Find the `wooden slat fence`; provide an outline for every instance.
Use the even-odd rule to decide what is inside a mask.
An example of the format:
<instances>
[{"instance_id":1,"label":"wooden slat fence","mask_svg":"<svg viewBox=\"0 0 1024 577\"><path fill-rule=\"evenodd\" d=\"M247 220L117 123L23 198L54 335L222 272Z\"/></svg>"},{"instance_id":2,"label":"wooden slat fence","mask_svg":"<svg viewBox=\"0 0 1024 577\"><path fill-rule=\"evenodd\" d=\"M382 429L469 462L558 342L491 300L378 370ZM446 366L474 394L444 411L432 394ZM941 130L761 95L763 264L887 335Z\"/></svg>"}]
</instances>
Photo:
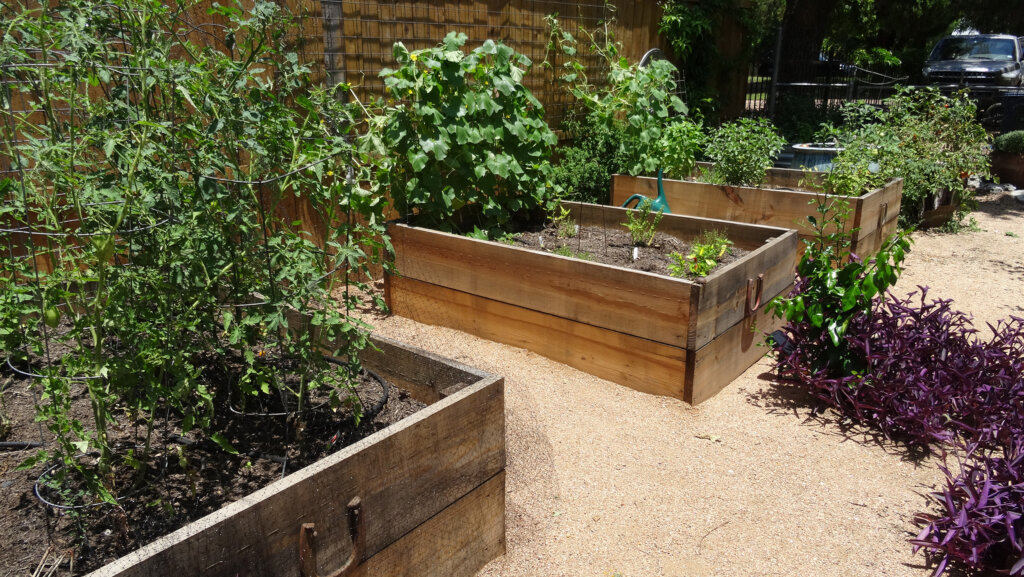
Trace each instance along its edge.
<instances>
[{"instance_id":1,"label":"wooden slat fence","mask_svg":"<svg viewBox=\"0 0 1024 577\"><path fill-rule=\"evenodd\" d=\"M304 41L307 56L313 56L317 46L314 36L321 39L322 60L327 81L358 84L360 98L382 94L383 84L378 77L381 69L394 66L391 47L399 40L412 50L434 46L450 31L464 32L469 38L468 46L475 46L487 39L499 40L528 56L536 64L533 73L526 78L527 85L545 106L551 126L556 129L572 99L557 82L555 73L540 67L548 55L549 28L545 20L546 15L556 14L562 28L581 40L580 28L592 31L600 29L605 22L612 22L610 29L616 40L621 42L622 54L631 61L638 61L650 48L663 47L656 31L661 12L656 2L618 2L618 9L597 0L574 2L546 0L394 0L390 1L348 0L287 0L288 4L305 13L309 23ZM583 62L597 79L601 63L596 56L583 54ZM322 25L322 34L316 35L316 22ZM557 67L563 60L551 58Z\"/></svg>"},{"instance_id":2,"label":"wooden slat fence","mask_svg":"<svg viewBox=\"0 0 1024 577\"><path fill-rule=\"evenodd\" d=\"M557 81L555 71L541 69L548 54L549 28L545 21L546 15L556 14L563 29L583 40L580 29L594 31L611 21L610 31L621 45L622 55L631 61L637 61L651 48L666 48L656 33L661 12L656 2L618 2L618 7L596 0L577 2L546 0L400 0L382 1L360 0L275 0L298 20L300 33L289 42L301 59L312 66L318 79L328 82L348 82L358 85L360 98L382 95L383 84L377 76L382 68L393 66L392 45L399 40L412 50L436 45L450 30L468 34L470 46L478 45L488 38L502 41L532 59L536 67L526 80L528 86L545 106L550 124L557 129L571 103L571 97ZM190 40L225 50L225 18L207 13L214 0L202 0L189 9L179 20L188 24ZM580 53L592 81L600 78L601 61L586 51ZM0 176L14 176L9 158L0 153ZM564 59L551 53L551 60L557 68ZM83 80L83 90L99 93L94 87L90 89Z\"/></svg>"}]
</instances>

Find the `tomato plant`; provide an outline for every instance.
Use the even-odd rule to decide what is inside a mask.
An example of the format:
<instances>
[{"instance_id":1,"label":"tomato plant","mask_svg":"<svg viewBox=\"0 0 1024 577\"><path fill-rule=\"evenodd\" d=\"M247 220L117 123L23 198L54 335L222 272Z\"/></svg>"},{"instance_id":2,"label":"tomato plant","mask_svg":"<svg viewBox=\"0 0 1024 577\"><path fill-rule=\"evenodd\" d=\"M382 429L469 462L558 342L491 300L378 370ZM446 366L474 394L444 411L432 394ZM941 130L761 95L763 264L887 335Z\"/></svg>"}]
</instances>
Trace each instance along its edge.
<instances>
[{"instance_id":1,"label":"tomato plant","mask_svg":"<svg viewBox=\"0 0 1024 577\"><path fill-rule=\"evenodd\" d=\"M367 165L355 142L363 116L358 106L343 104L339 90L313 87L308 67L285 44L294 24L273 2L257 1L249 8L214 6L227 25L219 47L195 45L186 32L188 3L70 1L46 8L25 2L6 25L0 55L12 80L0 88L1 155L12 159L17 177L0 182L2 239L10 256L0 264L0 339L22 373L37 375L38 415L53 434L54 442L24 466L51 459L82 476L93 496L109 501L124 490L125 466L137 470L133 484L145 478L158 416L173 414L177 433L204 435L231 451L226 439L210 427L226 385L212 380L208 367L241 364L237 377L244 393L291 397L300 423L310 388L328 387L336 404L359 405L350 398L360 349L368 345L368 327L349 313L364 298L359 290L389 248L382 238L384 201L370 183ZM123 437L129 422L141 426L130 452L112 441L114 431ZM299 222L289 210L290 202L304 202L317 222ZM298 386L286 386L273 359L295 368ZM88 396L89 419L71 410L80 390ZM311 317L314 330L296 329L288 318ZM325 341L342 361L331 363L325 357ZM100 455L93 466L79 456L94 452Z\"/></svg>"}]
</instances>

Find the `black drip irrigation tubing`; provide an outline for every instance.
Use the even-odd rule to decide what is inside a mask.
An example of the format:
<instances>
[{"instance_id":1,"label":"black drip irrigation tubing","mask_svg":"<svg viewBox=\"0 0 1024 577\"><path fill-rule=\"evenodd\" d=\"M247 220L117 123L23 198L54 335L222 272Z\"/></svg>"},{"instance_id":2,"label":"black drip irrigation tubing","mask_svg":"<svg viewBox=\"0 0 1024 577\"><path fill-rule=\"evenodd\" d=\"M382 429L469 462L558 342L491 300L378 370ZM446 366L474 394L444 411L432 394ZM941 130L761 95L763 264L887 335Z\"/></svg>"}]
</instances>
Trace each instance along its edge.
<instances>
[{"instance_id":1,"label":"black drip irrigation tubing","mask_svg":"<svg viewBox=\"0 0 1024 577\"><path fill-rule=\"evenodd\" d=\"M40 442L22 441L5 441L0 443L0 449L11 450L22 450L43 447L44 443Z\"/></svg>"},{"instance_id":2,"label":"black drip irrigation tubing","mask_svg":"<svg viewBox=\"0 0 1024 577\"><path fill-rule=\"evenodd\" d=\"M363 414L361 418L365 422L372 421L382 410L389 399L389 392L390 386L386 380L372 370L364 368L363 370L381 385L382 394L377 403ZM335 445L341 437L341 430L339 429L330 439L329 451L333 451Z\"/></svg>"},{"instance_id":3,"label":"black drip irrigation tubing","mask_svg":"<svg viewBox=\"0 0 1024 577\"><path fill-rule=\"evenodd\" d=\"M87 509L112 504L106 501L99 501L76 505L63 504L50 501L44 494L45 491L41 490L41 485L46 487L44 478L52 472L65 467L64 463L57 463L45 470L37 479L33 485L33 492L37 499L44 504L54 509L67 511ZM115 498L115 501L119 503L140 493L143 487L139 487ZM159 476L154 480L159 480L163 478L163 470L161 470Z\"/></svg>"},{"instance_id":4,"label":"black drip irrigation tubing","mask_svg":"<svg viewBox=\"0 0 1024 577\"><path fill-rule=\"evenodd\" d=\"M382 392L381 401L369 412L363 415L370 414L371 420L382 409L388 398L389 386L384 379L374 372L364 367L361 369L381 384ZM269 412L248 412L235 406L231 400L229 394L228 410L235 415L249 417L282 417L291 414L287 411ZM340 366L343 361L331 356L325 356L323 357L328 363ZM322 407L327 401L311 408L315 409ZM257 303L252 305L244 305L247 306L255 306L262 303Z\"/></svg>"}]
</instances>

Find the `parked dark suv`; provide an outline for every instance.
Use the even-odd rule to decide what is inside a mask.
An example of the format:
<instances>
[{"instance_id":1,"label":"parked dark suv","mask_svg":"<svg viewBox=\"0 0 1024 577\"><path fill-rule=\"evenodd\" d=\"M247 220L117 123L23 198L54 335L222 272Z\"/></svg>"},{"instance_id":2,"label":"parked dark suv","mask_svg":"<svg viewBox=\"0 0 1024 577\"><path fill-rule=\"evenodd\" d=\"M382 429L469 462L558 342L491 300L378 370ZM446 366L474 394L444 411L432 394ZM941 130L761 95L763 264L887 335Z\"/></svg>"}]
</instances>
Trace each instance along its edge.
<instances>
[{"instance_id":1,"label":"parked dark suv","mask_svg":"<svg viewBox=\"0 0 1024 577\"><path fill-rule=\"evenodd\" d=\"M930 84L957 84L969 86L1019 86L1022 82L1022 60L1021 39L1010 35L963 35L945 37L933 48L923 70L924 77Z\"/></svg>"},{"instance_id":2,"label":"parked dark suv","mask_svg":"<svg viewBox=\"0 0 1024 577\"><path fill-rule=\"evenodd\" d=\"M948 36L939 41L931 52L922 71L925 80L928 84L939 85L946 89L967 87L977 102L983 120L996 121L1002 112L1000 102L1003 95L1018 90L1024 83L1024 39L1009 35L993 35L972 34Z\"/></svg>"}]
</instances>

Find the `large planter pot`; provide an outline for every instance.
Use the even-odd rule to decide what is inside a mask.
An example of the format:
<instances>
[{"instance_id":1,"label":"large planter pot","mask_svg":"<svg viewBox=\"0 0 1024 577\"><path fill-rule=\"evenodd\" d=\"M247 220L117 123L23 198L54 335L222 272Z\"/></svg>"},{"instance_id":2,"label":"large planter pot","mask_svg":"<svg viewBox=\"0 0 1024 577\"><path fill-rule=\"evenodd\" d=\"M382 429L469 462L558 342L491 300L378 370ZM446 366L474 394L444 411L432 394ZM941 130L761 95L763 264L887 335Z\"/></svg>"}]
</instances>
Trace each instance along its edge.
<instances>
[{"instance_id":1,"label":"large planter pot","mask_svg":"<svg viewBox=\"0 0 1024 577\"><path fill-rule=\"evenodd\" d=\"M663 189L672 214L679 214L796 229L803 240L813 238L813 232L808 226L807 216L818 217L817 204L822 198L831 203L838 197L813 191L813 187L820 184L823 173L785 169L771 169L764 187L738 187L683 180L663 179ZM858 197L841 197L849 202L850 213L845 227L851 234L851 252L862 257L876 253L886 238L896 231L902 195L903 179L893 179L881 188L870 191ZM617 206L634 194L657 198L657 178L614 175L610 203ZM802 255L805 245L801 241L795 249Z\"/></svg>"},{"instance_id":2,"label":"large planter pot","mask_svg":"<svg viewBox=\"0 0 1024 577\"><path fill-rule=\"evenodd\" d=\"M209 577L259 576L274 577L332 575L347 562L351 562L345 575L471 576L490 560L504 553L505 463L503 379L381 337L374 337L375 350L364 351L363 364L432 405L306 468L295 473L90 574L96 577L204 576Z\"/></svg>"},{"instance_id":3,"label":"large planter pot","mask_svg":"<svg viewBox=\"0 0 1024 577\"><path fill-rule=\"evenodd\" d=\"M792 146L793 154L792 166L800 169L804 169L812 171L826 171L831 169L833 161L843 148L825 143L800 143Z\"/></svg>"},{"instance_id":4,"label":"large planter pot","mask_svg":"<svg viewBox=\"0 0 1024 577\"><path fill-rule=\"evenodd\" d=\"M782 229L666 214L657 230L687 240L706 230L723 230L736 246L753 252L697 282L647 273L394 223L389 224L398 274L386 277L386 299L393 313L422 322L456 328L484 338L524 348L589 373L644 392L675 397L696 404L714 395L765 353L759 334L773 327L776 322L760 306L792 285L797 240L795 232ZM572 204L572 216L580 226L618 226L626 220L626 209L588 204Z\"/></svg>"},{"instance_id":5,"label":"large planter pot","mask_svg":"<svg viewBox=\"0 0 1024 577\"><path fill-rule=\"evenodd\" d=\"M1024 188L1024 154L1017 154L1005 152L993 151L990 156L991 168L992 173L999 178L1001 183L1009 183L1019 188Z\"/></svg>"}]
</instances>

